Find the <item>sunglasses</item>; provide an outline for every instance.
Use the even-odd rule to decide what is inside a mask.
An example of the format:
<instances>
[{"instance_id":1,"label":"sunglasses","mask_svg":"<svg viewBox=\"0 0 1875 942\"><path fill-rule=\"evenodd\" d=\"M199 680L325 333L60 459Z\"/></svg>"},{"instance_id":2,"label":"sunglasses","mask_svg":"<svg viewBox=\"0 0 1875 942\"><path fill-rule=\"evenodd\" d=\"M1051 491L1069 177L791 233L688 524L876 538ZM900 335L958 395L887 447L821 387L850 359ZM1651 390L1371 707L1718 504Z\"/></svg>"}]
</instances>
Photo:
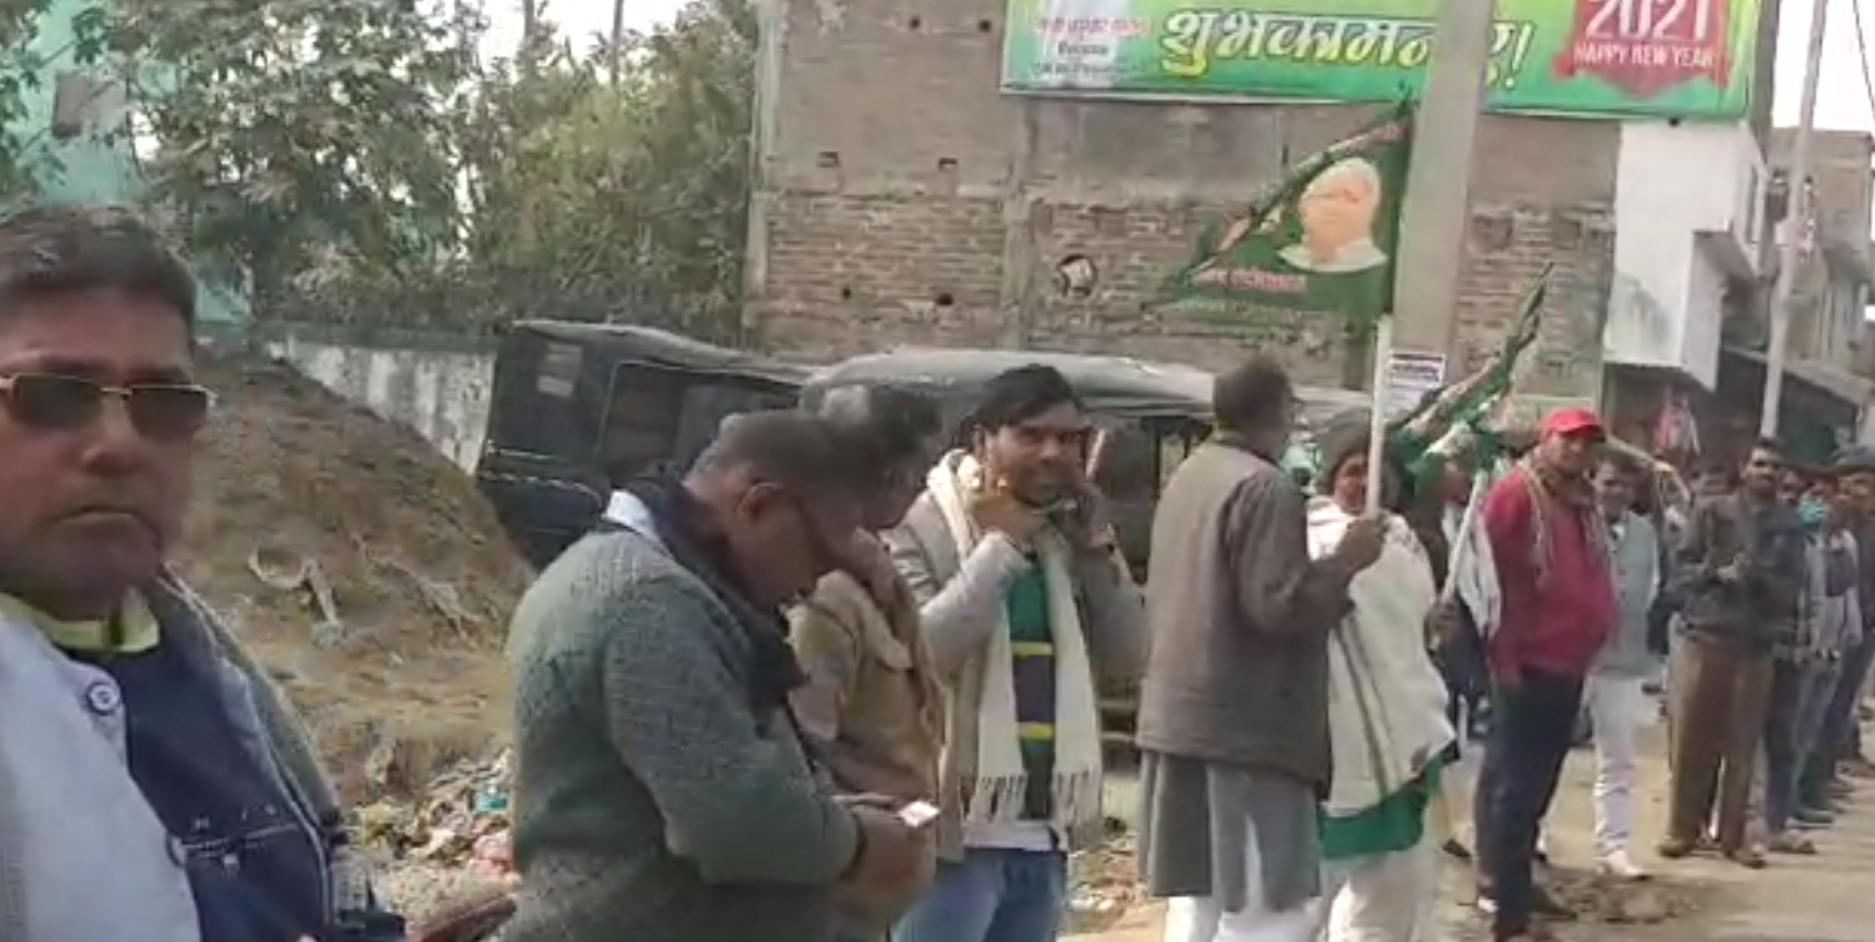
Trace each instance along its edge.
<instances>
[{"instance_id":1,"label":"sunglasses","mask_svg":"<svg viewBox=\"0 0 1875 942\"><path fill-rule=\"evenodd\" d=\"M78 377L50 374L18 374L0 377L0 403L13 421L28 428L50 432L68 432L86 428L101 418L107 398L120 400L131 423L138 434L151 441L167 442L188 439L206 424L214 403L214 394L206 388L195 384L164 382L136 382L117 387Z\"/></svg>"}]
</instances>

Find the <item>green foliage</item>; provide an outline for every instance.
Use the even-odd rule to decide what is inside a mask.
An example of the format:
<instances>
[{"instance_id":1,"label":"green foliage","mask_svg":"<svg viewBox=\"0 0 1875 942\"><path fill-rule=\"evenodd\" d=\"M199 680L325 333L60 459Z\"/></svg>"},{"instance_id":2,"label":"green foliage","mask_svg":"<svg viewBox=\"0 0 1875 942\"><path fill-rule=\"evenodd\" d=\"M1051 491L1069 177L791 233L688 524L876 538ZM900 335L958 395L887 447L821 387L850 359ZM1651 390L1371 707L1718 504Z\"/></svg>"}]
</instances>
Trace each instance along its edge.
<instances>
[{"instance_id":1,"label":"green foliage","mask_svg":"<svg viewBox=\"0 0 1875 942\"><path fill-rule=\"evenodd\" d=\"M24 98L36 87L41 71L35 54L27 48L31 24L45 4L43 0L5 0L0 6L0 128L9 130L0 131L0 194L15 194L31 190L31 173L12 128L18 127L25 112Z\"/></svg>"},{"instance_id":2,"label":"green foliage","mask_svg":"<svg viewBox=\"0 0 1875 942\"><path fill-rule=\"evenodd\" d=\"M116 134L135 134L152 211L199 259L248 281L258 316L399 327L484 326L526 316L630 320L731 340L737 332L747 199L755 22L749 0L697 0L668 28L608 38L595 55L581 56L539 24L540 0L528 9L535 27L510 60L481 64L474 53L487 25L475 0L109 0L76 23L73 55L126 83L135 118ZM32 197L34 170L55 157L21 122L46 70L32 22L52 0L0 0L0 123L0 202Z\"/></svg>"},{"instance_id":3,"label":"green foliage","mask_svg":"<svg viewBox=\"0 0 1875 942\"><path fill-rule=\"evenodd\" d=\"M700 335L731 339L737 330L748 183L755 18L746 0L718 0L691 5L672 26L647 36L623 36L619 81L607 78L610 50L584 62L563 54L483 85L483 98L466 139L473 180L475 224L467 253L513 309L542 316L658 323Z\"/></svg>"},{"instance_id":4,"label":"green foliage","mask_svg":"<svg viewBox=\"0 0 1875 942\"><path fill-rule=\"evenodd\" d=\"M39 192L38 181L61 169L56 151L44 145L50 136L51 126L32 127L30 99L47 93L43 87L50 61L66 54L79 63L97 62L103 49L103 10L86 8L77 14L70 25L70 35L39 35L52 0L0 0L0 203L34 198Z\"/></svg>"},{"instance_id":5,"label":"green foliage","mask_svg":"<svg viewBox=\"0 0 1875 942\"><path fill-rule=\"evenodd\" d=\"M286 292L294 278L323 263L400 273L429 267L454 241L460 217L456 191L456 146L449 105L473 75L479 12L459 7L448 20L422 16L412 4L361 0L141 0L116 4L108 26L110 46L129 64L133 95L158 145L144 168L155 204L174 211L177 228L199 257L249 274L260 309Z\"/></svg>"}]
</instances>

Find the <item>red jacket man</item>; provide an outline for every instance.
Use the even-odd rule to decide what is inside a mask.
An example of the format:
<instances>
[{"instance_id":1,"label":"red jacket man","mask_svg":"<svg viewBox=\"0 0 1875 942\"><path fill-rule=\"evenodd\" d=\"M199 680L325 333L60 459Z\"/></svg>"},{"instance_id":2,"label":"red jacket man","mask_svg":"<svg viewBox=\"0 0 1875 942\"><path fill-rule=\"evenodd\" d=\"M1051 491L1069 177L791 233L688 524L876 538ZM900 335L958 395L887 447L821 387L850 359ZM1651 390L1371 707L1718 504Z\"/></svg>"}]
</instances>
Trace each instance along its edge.
<instances>
[{"instance_id":1,"label":"red jacket man","mask_svg":"<svg viewBox=\"0 0 1875 942\"><path fill-rule=\"evenodd\" d=\"M1499 626L1486 647L1494 685L1492 728L1480 780L1478 833L1485 894L1495 897L1494 938L1500 942L1530 938L1532 910L1553 910L1556 905L1533 888L1530 872L1538 835L1572 739L1585 676L1615 620L1615 600L1604 525L1596 509L1589 477L1605 433L1598 416L1586 409L1564 409L1545 420L1535 449L1509 474L1495 484L1484 501L1483 521L1495 560L1502 599Z\"/></svg>"}]
</instances>

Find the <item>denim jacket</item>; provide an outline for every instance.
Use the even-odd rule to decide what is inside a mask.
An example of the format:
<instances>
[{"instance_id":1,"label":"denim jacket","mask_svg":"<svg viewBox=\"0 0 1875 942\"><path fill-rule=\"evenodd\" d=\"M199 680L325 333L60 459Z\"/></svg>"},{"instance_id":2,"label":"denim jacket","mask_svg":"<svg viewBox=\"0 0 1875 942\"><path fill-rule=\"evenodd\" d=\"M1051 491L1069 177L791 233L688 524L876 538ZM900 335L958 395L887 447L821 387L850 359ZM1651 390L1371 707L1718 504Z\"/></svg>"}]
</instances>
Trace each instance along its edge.
<instances>
[{"instance_id":1,"label":"denim jacket","mask_svg":"<svg viewBox=\"0 0 1875 942\"><path fill-rule=\"evenodd\" d=\"M161 626L165 643L174 643L211 676L220 676L227 706L235 727L258 732L252 741L225 745L248 754L229 758L255 761L280 778L294 807L294 818L309 834L318 852L327 926L316 942L393 942L404 938L404 922L380 908L352 851L335 796L321 770L309 737L279 691L202 601L178 581L166 579L145 594ZM28 910L36 904L25 872L30 862L13 853L19 843L0 838L0 938L12 942L61 942L65 939L37 939L28 935ZM20 835L51 820L86 813L82 807L64 809L23 806L24 795L7 764L0 761L0 835ZM173 901L152 903L101 893L97 904L174 911ZM0 737L9 735L9 717L0 716ZM97 874L100 888L112 885L109 872ZM135 942L169 942L146 935ZM111 859L109 849L100 848L99 859ZM81 800L83 792L75 789L71 800ZM120 940L93 939L86 942L116 942Z\"/></svg>"}]
</instances>

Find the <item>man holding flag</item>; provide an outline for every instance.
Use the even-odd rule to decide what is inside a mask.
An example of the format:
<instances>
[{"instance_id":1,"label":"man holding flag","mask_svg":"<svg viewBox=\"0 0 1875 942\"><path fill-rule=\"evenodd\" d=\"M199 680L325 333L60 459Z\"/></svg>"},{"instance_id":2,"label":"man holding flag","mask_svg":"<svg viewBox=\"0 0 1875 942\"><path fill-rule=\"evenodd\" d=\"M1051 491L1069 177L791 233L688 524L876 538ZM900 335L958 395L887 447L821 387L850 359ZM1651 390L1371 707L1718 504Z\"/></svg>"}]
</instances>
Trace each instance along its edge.
<instances>
[{"instance_id":1,"label":"man holding flag","mask_svg":"<svg viewBox=\"0 0 1875 942\"><path fill-rule=\"evenodd\" d=\"M1351 520L1335 545L1311 555L1304 494L1277 464L1295 420L1294 387L1282 365L1259 357L1217 378L1213 408L1220 432L1181 462L1160 498L1152 533L1153 574L1147 588L1148 620L1155 647L1141 688L1137 740L1142 753L1139 859L1151 892L1171 899L1165 942L1309 942L1317 935L1322 896L1322 836L1317 829L1318 800L1332 787L1328 729L1329 637L1350 611L1349 583L1380 556L1386 528L1372 513ZM1244 214L1203 244L1166 290L1194 316L1217 311L1237 324L1262 312L1282 317L1316 315L1367 330L1383 317L1391 294L1399 206L1410 139L1410 109L1402 105L1365 130L1307 159L1255 196Z\"/></svg>"},{"instance_id":2,"label":"man holding flag","mask_svg":"<svg viewBox=\"0 0 1875 942\"><path fill-rule=\"evenodd\" d=\"M1217 415L1222 434L1186 460L1165 489L1154 528L1155 574L1146 594L1156 649L1142 690L1138 740L1143 756L1140 858L1152 892L1173 898L1165 942L1237 942L1315 938L1320 836L1285 826L1310 786L1323 793L1333 785L1320 744L1327 708L1324 638L1348 614L1347 584L1378 557L1380 475L1390 468L1407 484L1402 501L1443 469L1437 445L1460 426L1478 431L1506 396L1518 359L1535 341L1548 273L1532 292L1501 353L1484 370L1446 390L1404 420L1384 425L1385 373L1399 203L1411 141L1411 108L1404 105L1370 127L1309 159L1254 197L1247 212L1201 245L1195 259L1168 283L1168 300L1242 319L1259 307L1332 316L1374 333L1377 363L1367 511L1325 555L1310 563L1303 545L1300 495L1272 463L1290 422L1286 375L1269 363L1252 363L1219 379ZM1529 865L1542 808L1529 819L1524 852L1498 855L1523 864L1522 923L1515 907L1501 919L1513 939L1527 932ZM1586 428L1558 431L1535 480L1551 481L1550 466L1578 453ZM1328 243L1359 243L1372 265L1323 265L1319 260ZM1218 585L1247 585L1253 594L1210 609ZM1276 696L1282 710L1247 708L1237 698ZM1574 530L1576 563L1589 552L1584 522ZM1601 639L1596 631L1576 675L1576 688ZM1243 727L1242 716L1275 716L1284 722ZM1542 603L1527 597L1514 613L1527 620ZM1520 780L1505 793L1528 796L1531 784ZM1491 550L1454 563L1474 568ZM1511 645L1522 645L1525 630L1506 632ZM1461 526L1454 542L1471 543Z\"/></svg>"},{"instance_id":3,"label":"man holding flag","mask_svg":"<svg viewBox=\"0 0 1875 942\"><path fill-rule=\"evenodd\" d=\"M1322 890L1322 841L1317 829L1318 799L1332 787L1328 705L1330 636L1352 608L1348 585L1381 556L1386 528L1376 517L1353 520L1334 548L1311 559L1305 495L1276 464L1294 424L1294 388L1280 365L1257 358L1218 377L1213 397L1220 431L1179 464L1162 495L1152 532L1153 570L1145 593L1152 652L1141 688L1136 742L1141 750L1141 804L1138 857L1150 892L1170 899L1164 942L1309 942L1316 937Z\"/></svg>"}]
</instances>

